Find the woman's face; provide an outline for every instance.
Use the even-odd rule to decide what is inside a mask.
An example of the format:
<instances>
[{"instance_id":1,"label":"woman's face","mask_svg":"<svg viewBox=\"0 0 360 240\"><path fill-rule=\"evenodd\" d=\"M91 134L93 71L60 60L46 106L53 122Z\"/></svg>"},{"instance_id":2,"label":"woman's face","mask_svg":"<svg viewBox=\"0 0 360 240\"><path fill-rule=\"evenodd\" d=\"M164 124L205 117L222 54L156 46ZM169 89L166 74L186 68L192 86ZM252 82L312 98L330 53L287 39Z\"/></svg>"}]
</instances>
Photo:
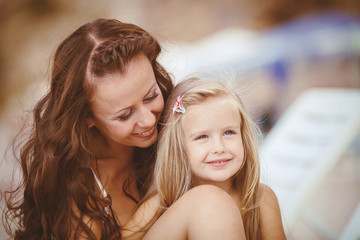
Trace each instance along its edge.
<instances>
[{"instance_id":1,"label":"woman's face","mask_svg":"<svg viewBox=\"0 0 360 240\"><path fill-rule=\"evenodd\" d=\"M91 102L91 108L93 115L86 121L89 127L95 127L103 134L109 145L115 148L122 146L139 147L143 148L148 147L156 141L157 137L157 122L163 109L164 103L163 97L154 75L153 69L150 62L147 57L143 55L139 55L130 61L124 73L109 74L97 80L93 98Z\"/></svg>"}]
</instances>

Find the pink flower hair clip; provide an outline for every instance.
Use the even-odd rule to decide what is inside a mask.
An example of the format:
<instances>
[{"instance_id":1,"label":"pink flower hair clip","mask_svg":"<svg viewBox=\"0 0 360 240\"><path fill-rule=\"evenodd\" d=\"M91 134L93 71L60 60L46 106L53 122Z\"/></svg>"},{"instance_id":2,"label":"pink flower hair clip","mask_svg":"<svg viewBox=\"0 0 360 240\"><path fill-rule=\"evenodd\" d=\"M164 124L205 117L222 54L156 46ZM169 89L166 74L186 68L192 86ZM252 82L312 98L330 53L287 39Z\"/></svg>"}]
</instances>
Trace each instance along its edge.
<instances>
[{"instance_id":1,"label":"pink flower hair clip","mask_svg":"<svg viewBox=\"0 0 360 240\"><path fill-rule=\"evenodd\" d=\"M183 94L181 95L177 98L176 104L175 102L173 109L172 110L172 114L174 114L176 112L183 113L183 115L186 111L185 109L181 104L181 100L184 96Z\"/></svg>"}]
</instances>

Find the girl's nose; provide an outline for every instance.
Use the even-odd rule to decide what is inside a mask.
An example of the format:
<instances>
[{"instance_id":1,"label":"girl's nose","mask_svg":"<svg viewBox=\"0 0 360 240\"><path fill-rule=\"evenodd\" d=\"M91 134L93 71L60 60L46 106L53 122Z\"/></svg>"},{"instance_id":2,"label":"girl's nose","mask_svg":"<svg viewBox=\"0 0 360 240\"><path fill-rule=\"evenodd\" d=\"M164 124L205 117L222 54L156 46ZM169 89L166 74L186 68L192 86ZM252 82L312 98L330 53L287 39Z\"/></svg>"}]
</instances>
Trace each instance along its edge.
<instances>
[{"instance_id":1,"label":"girl's nose","mask_svg":"<svg viewBox=\"0 0 360 240\"><path fill-rule=\"evenodd\" d=\"M224 153L225 151L225 145L222 138L220 137L216 138L214 138L213 141L213 148L212 152L215 154Z\"/></svg>"}]
</instances>

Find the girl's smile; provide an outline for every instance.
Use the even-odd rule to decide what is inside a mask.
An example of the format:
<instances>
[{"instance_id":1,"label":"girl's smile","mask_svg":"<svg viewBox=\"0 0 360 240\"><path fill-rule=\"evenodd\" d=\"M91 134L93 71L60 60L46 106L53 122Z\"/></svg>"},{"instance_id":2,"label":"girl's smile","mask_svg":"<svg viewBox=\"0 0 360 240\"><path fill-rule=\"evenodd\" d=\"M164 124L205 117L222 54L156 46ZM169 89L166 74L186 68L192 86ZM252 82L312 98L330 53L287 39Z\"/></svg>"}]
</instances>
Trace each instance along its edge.
<instances>
[{"instance_id":1,"label":"girl's smile","mask_svg":"<svg viewBox=\"0 0 360 240\"><path fill-rule=\"evenodd\" d=\"M207 164L212 166L216 168L220 168L225 166L231 161L232 161L233 158L227 159L229 158L224 158L226 159L220 159L204 162Z\"/></svg>"}]
</instances>

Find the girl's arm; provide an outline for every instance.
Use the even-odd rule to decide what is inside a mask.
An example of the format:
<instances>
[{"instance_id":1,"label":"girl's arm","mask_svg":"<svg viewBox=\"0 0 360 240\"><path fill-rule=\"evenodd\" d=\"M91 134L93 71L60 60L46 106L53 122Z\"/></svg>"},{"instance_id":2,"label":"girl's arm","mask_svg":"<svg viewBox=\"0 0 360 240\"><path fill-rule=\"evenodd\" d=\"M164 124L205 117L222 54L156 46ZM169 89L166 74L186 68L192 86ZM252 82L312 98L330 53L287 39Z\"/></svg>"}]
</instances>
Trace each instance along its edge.
<instances>
[{"instance_id":1,"label":"girl's arm","mask_svg":"<svg viewBox=\"0 0 360 240\"><path fill-rule=\"evenodd\" d=\"M152 220L156 213L159 208L159 200L158 195L155 195L155 196L151 198L145 202L137 209L135 213L129 221L123 226L122 225L122 229L121 233L123 238L129 240L133 240L142 239L143 236L146 232L146 225Z\"/></svg>"},{"instance_id":2,"label":"girl's arm","mask_svg":"<svg viewBox=\"0 0 360 240\"><path fill-rule=\"evenodd\" d=\"M260 217L261 235L261 239L266 240L277 240L286 239L286 238L282 223L281 214L277 198L275 194L270 187L264 184L260 184L260 197L261 201L260 210Z\"/></svg>"},{"instance_id":3,"label":"girl's arm","mask_svg":"<svg viewBox=\"0 0 360 240\"><path fill-rule=\"evenodd\" d=\"M217 187L210 185L201 185L191 189L182 196L161 215L151 226L146 233L141 229L149 223L157 212L159 205L159 200L157 195L139 207L134 217L123 227L129 229L121 231L125 239L137 240L141 239L148 240L165 240L169 239L176 240L204 240L202 239L213 240L223 239L232 240L241 240L245 239L245 234L241 215L235 202L229 194ZM141 232L136 232L139 228Z\"/></svg>"},{"instance_id":4,"label":"girl's arm","mask_svg":"<svg viewBox=\"0 0 360 240\"><path fill-rule=\"evenodd\" d=\"M241 215L235 202L230 195L218 187L211 185L200 185L189 190L164 212L150 228L143 239L146 240L166 240L170 239L175 240L216 240L220 239L233 240L241 240L246 239Z\"/></svg>"}]
</instances>

